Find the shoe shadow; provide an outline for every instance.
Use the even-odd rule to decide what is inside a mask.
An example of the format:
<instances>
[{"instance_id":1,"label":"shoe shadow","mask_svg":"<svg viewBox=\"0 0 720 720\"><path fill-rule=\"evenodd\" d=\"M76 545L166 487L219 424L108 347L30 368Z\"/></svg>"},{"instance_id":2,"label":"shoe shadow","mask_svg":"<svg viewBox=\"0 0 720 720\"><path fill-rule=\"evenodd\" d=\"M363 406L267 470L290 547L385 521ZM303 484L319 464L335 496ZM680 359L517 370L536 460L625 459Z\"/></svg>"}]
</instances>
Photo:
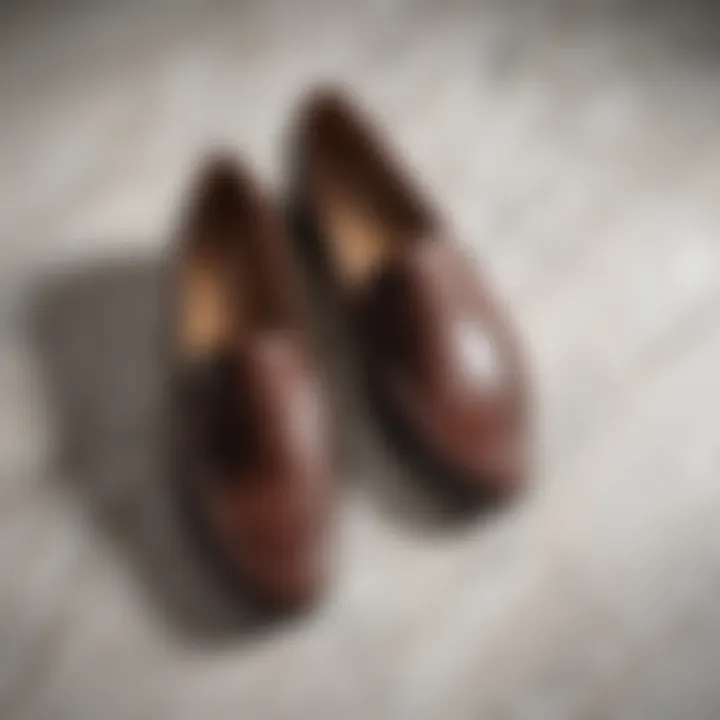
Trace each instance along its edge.
<instances>
[{"instance_id":1,"label":"shoe shadow","mask_svg":"<svg viewBox=\"0 0 720 720\"><path fill-rule=\"evenodd\" d=\"M120 547L161 617L190 641L215 643L233 639L254 627L245 608L222 585L203 558L186 525L169 471L172 449L167 445L167 372L163 357L163 297L166 273L161 257L126 257L79 267L47 278L35 294L30 307L30 321L58 441L57 474L109 540Z\"/></svg>"}]
</instances>

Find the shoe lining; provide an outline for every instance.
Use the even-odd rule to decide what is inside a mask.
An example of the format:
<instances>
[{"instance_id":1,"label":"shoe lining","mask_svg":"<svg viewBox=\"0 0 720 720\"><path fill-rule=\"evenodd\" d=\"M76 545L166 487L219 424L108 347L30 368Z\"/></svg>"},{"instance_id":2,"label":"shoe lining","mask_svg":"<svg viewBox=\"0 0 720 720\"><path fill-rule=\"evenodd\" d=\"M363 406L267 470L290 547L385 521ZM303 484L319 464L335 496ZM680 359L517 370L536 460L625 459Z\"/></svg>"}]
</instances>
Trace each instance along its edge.
<instances>
[{"instance_id":1,"label":"shoe lining","mask_svg":"<svg viewBox=\"0 0 720 720\"><path fill-rule=\"evenodd\" d=\"M321 220L330 248L330 254L342 280L353 286L361 285L425 232L431 223L430 213L416 191L396 168L392 157L375 138L371 130L348 109L337 103L320 111L316 121L314 136L317 152L311 176Z\"/></svg>"},{"instance_id":2,"label":"shoe lining","mask_svg":"<svg viewBox=\"0 0 720 720\"><path fill-rule=\"evenodd\" d=\"M217 208L202 216L188 237L181 274L182 290L180 342L184 352L194 358L203 357L237 344L253 331L282 323L284 305L279 295L278 277L269 255L268 234L274 230L266 224L262 209L248 202L239 190L232 189L232 194L227 189L218 213Z\"/></svg>"},{"instance_id":3,"label":"shoe lining","mask_svg":"<svg viewBox=\"0 0 720 720\"><path fill-rule=\"evenodd\" d=\"M182 330L181 343L186 354L194 358L202 357L212 354L216 349L228 347L235 336L241 335L248 324L248 307L244 300L243 294L237 286L232 290L233 283L228 267L228 259L222 257L221 253L207 254L196 253L196 257L188 257L182 272L183 289Z\"/></svg>"},{"instance_id":4,"label":"shoe lining","mask_svg":"<svg viewBox=\"0 0 720 720\"><path fill-rule=\"evenodd\" d=\"M323 194L324 198L322 203L332 256L344 281L354 286L360 285L377 272L398 253L402 250L409 240L408 230L394 218L384 217L371 206L338 185L331 187Z\"/></svg>"}]
</instances>

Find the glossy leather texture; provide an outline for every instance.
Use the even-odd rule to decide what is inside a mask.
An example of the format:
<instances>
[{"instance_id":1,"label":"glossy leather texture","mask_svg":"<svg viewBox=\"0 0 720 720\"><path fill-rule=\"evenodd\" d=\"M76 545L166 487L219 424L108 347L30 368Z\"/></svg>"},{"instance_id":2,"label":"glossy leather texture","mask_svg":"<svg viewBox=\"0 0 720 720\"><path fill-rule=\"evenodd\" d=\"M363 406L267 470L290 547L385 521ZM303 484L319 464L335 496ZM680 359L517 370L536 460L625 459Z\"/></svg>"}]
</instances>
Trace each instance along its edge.
<instances>
[{"instance_id":1,"label":"glossy leather texture","mask_svg":"<svg viewBox=\"0 0 720 720\"><path fill-rule=\"evenodd\" d=\"M333 494L331 448L317 368L309 348L303 292L279 214L243 168L226 158L215 158L200 172L175 247L173 282L175 300L173 350L176 369L180 449L184 459L183 487L191 515L222 565L260 609L277 613L306 607L321 592L327 572L327 545Z\"/></svg>"},{"instance_id":2,"label":"glossy leather texture","mask_svg":"<svg viewBox=\"0 0 720 720\"><path fill-rule=\"evenodd\" d=\"M505 315L437 209L411 184L371 123L344 94L324 90L313 95L300 109L291 157L294 164L293 204L303 247L324 271L331 292L340 300L365 359L370 389L386 420L424 461L434 478L464 502L504 498L522 485L526 474L528 444L526 383L517 342Z\"/></svg>"}]
</instances>

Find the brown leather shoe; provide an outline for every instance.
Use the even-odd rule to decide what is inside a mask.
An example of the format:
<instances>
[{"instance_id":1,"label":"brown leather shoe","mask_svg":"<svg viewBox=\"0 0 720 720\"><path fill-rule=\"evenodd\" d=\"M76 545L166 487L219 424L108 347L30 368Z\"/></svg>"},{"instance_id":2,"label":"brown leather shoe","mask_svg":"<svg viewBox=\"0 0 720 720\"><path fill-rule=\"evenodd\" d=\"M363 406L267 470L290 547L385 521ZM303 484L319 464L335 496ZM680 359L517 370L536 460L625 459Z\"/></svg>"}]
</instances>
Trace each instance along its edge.
<instances>
[{"instance_id":1,"label":"brown leather shoe","mask_svg":"<svg viewBox=\"0 0 720 720\"><path fill-rule=\"evenodd\" d=\"M199 181L177 243L174 279L174 352L180 401L180 438L186 470L183 485L192 515L225 566L262 609L286 611L302 607L316 597L324 585L329 517L334 493L330 449L317 371L309 350L301 289L280 218L242 169L222 158L208 164Z\"/></svg>"},{"instance_id":2,"label":"brown leather shoe","mask_svg":"<svg viewBox=\"0 0 720 720\"><path fill-rule=\"evenodd\" d=\"M412 442L415 457L463 501L501 498L521 485L525 471L527 448L525 384L516 342L506 320L436 209L410 184L371 127L341 94L330 92L317 93L302 108L294 137L292 205L303 249L321 266L349 316L363 351L373 396L403 440Z\"/></svg>"}]
</instances>

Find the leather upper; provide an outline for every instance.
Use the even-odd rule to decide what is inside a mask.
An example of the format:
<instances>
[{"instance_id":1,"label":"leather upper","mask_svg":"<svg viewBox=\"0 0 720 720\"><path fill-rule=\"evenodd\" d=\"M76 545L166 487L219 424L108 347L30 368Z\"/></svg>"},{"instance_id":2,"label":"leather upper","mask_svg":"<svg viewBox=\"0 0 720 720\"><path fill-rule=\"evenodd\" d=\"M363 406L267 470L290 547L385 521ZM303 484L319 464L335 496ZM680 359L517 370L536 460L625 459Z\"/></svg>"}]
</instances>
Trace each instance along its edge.
<instances>
[{"instance_id":1,"label":"leather upper","mask_svg":"<svg viewBox=\"0 0 720 720\"><path fill-rule=\"evenodd\" d=\"M296 146L298 195L305 217L310 219L317 248L332 281L332 287L356 321L357 336L366 354L368 372L384 403L422 445L466 490L479 496L513 491L523 481L528 460L527 387L516 339L507 318L436 207L409 180L371 122L359 113L347 96L331 90L314 95L301 111ZM383 228L381 234L366 238L377 256L378 237L391 245L358 283L349 283L338 262L343 257L337 250L339 224L332 224L332 197L342 197L346 206L364 209L366 220L361 227ZM358 242L357 232L346 240ZM356 246L353 257L362 255Z\"/></svg>"},{"instance_id":2,"label":"leather upper","mask_svg":"<svg viewBox=\"0 0 720 720\"><path fill-rule=\"evenodd\" d=\"M222 184L232 183L224 214L200 217L188 241L180 244L180 264L192 257L195 243L212 242L213 233L227 236L227 247L217 265L239 269L231 274L229 294L241 304L251 307L256 315L244 319L217 344L190 358L179 353L181 410L184 430L181 440L190 463L190 492L208 536L234 575L263 606L287 609L306 603L322 589L327 563L327 540L333 485L329 431L317 370L309 346L300 287L278 218L260 196L258 189L232 174ZM200 183L200 208L217 205L216 169ZM241 283L250 276L257 297L242 297ZM179 296L186 288L178 281Z\"/></svg>"},{"instance_id":3,"label":"leather upper","mask_svg":"<svg viewBox=\"0 0 720 720\"><path fill-rule=\"evenodd\" d=\"M368 352L370 367L382 390L412 424L421 438L456 467L482 478L485 484L504 491L520 480L525 460L523 447L524 411L523 383L517 352L506 322L487 294L472 266L456 244L439 237L426 237L399 257L365 288L358 302L361 335Z\"/></svg>"}]
</instances>

